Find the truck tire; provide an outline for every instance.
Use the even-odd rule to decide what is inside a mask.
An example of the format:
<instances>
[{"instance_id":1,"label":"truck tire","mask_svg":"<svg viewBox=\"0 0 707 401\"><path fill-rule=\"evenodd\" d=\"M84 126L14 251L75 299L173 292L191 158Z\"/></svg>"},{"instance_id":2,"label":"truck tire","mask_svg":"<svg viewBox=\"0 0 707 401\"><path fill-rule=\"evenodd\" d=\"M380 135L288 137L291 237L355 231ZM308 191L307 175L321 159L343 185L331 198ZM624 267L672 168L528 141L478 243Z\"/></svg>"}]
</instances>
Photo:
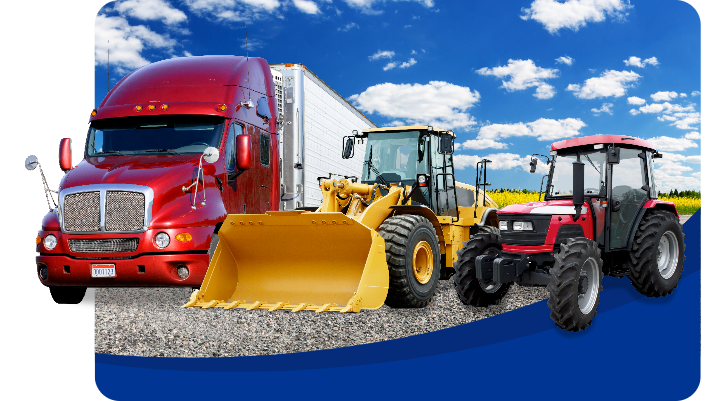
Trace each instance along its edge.
<instances>
[{"instance_id":1,"label":"truck tire","mask_svg":"<svg viewBox=\"0 0 707 401\"><path fill-rule=\"evenodd\" d=\"M549 295L547 303L551 311L551 317L557 326L568 331L575 331L584 330L591 322L596 313L600 293L603 288L601 284L603 263L597 243L586 238L569 238L566 244L561 244L559 253L555 254L555 266L549 270L551 278L547 288Z\"/></svg>"},{"instance_id":2,"label":"truck tire","mask_svg":"<svg viewBox=\"0 0 707 401\"><path fill-rule=\"evenodd\" d=\"M628 262L629 270L628 275L634 287L642 294L652 297L661 297L672 293L681 277L685 255L684 235L678 219L674 214L666 211L653 211L643 217L636 232L630 252L630 258Z\"/></svg>"},{"instance_id":3,"label":"truck tire","mask_svg":"<svg viewBox=\"0 0 707 401\"><path fill-rule=\"evenodd\" d=\"M435 229L430 221L421 216L413 215L404 215L387 218L380 227L379 234L385 239L386 256L389 272L389 288L387 297L385 302L388 306L396 308L419 308L428 305L435 292L440 274L440 251L438 239Z\"/></svg>"},{"instance_id":4,"label":"truck tire","mask_svg":"<svg viewBox=\"0 0 707 401\"><path fill-rule=\"evenodd\" d=\"M469 241L464 242L464 246L461 250L457 252L458 258L454 265L456 273L453 278L455 289L460 300L463 304L479 307L486 307L492 305L498 304L505 295L512 283L506 283L500 284L492 281L478 280L476 276L475 260L477 256L484 255L500 255L502 248L499 235L491 232L481 232L471 237Z\"/></svg>"},{"instance_id":5,"label":"truck tire","mask_svg":"<svg viewBox=\"0 0 707 401\"><path fill-rule=\"evenodd\" d=\"M55 303L60 304L77 304L81 302L84 298L87 287L49 287L50 293Z\"/></svg>"}]
</instances>

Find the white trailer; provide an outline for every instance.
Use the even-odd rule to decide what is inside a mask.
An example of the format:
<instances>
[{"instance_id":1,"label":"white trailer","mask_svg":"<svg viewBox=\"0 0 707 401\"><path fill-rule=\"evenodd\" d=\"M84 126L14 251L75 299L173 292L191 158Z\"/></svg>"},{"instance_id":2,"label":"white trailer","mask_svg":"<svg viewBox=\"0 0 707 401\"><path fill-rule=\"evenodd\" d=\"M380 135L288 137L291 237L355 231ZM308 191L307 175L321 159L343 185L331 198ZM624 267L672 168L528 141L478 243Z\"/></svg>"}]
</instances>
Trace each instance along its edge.
<instances>
[{"instance_id":1,"label":"white trailer","mask_svg":"<svg viewBox=\"0 0 707 401\"><path fill-rule=\"evenodd\" d=\"M363 167L364 157L363 153L357 154L351 159L343 159L341 155L344 136L350 135L353 130L361 132L365 129L377 127L373 122L302 64L271 64L271 69L278 99L278 121L281 121L279 133L280 142L279 146L281 169L281 195L280 210L291 210L304 207L317 207L321 205L322 195L317 178L331 175L360 178Z\"/></svg>"}]
</instances>

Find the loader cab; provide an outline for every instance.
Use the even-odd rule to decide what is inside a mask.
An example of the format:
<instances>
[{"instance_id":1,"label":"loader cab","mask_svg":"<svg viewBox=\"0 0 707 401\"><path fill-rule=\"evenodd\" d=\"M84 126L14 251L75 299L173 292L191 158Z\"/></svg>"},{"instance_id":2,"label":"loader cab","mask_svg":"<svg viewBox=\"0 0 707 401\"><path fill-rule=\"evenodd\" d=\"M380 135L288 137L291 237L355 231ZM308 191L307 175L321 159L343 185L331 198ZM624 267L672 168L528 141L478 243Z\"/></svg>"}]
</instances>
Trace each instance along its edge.
<instances>
[{"instance_id":1,"label":"loader cab","mask_svg":"<svg viewBox=\"0 0 707 401\"><path fill-rule=\"evenodd\" d=\"M636 138L610 135L597 136L564 141L553 144L548 182L545 191L545 200L549 201L574 199L578 179L583 181L581 200L589 205L594 227L594 238L605 251L626 250L629 244L630 236L641 216L644 204L651 199L657 199L653 169L653 158L661 157L648 142ZM580 178L575 170L576 166L583 170Z\"/></svg>"},{"instance_id":2,"label":"loader cab","mask_svg":"<svg viewBox=\"0 0 707 401\"><path fill-rule=\"evenodd\" d=\"M458 213L453 162L452 156L454 132L424 126L406 126L364 130L357 138L368 138L364 155L364 162L361 181L367 184L398 185L412 187L410 198L413 205L423 205L429 207L439 216L449 216L458 219Z\"/></svg>"}]
</instances>

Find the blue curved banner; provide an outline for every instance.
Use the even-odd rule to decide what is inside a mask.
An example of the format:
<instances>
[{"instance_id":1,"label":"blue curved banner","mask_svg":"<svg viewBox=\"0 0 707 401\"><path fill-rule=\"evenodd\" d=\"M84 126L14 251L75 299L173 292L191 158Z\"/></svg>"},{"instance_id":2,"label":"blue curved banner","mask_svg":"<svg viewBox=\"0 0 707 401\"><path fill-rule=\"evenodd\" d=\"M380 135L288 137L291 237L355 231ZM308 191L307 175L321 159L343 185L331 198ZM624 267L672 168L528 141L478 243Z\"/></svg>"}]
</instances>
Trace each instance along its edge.
<instances>
[{"instance_id":1,"label":"blue curved banner","mask_svg":"<svg viewBox=\"0 0 707 401\"><path fill-rule=\"evenodd\" d=\"M112 399L226 399L288 399L292 398L325 399L363 399L458 396L470 400L482 397L536 399L683 399L691 395L699 385L700 369L700 214L699 210L684 226L687 259L679 288L666 298L648 298L638 293L627 278L605 277L597 317L586 331L571 333L555 328L545 301L492 317L452 328L395 340L336 349L281 355L211 358L154 358L96 354L96 384L102 393Z\"/></svg>"}]
</instances>

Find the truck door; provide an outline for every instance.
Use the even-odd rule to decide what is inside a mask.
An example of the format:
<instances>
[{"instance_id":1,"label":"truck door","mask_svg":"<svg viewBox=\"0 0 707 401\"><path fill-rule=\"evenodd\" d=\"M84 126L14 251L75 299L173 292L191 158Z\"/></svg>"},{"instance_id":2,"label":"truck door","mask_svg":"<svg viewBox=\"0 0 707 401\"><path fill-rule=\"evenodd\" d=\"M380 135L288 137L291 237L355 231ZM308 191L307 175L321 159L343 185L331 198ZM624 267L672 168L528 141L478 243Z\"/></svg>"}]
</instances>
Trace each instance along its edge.
<instances>
[{"instance_id":1,"label":"truck door","mask_svg":"<svg viewBox=\"0 0 707 401\"><path fill-rule=\"evenodd\" d=\"M648 194L642 187L647 184L645 152L643 150L620 148L620 163L612 165L612 188L611 199L608 206L611 214L610 243L610 248L616 249L625 247L635 220L643 205L648 199ZM612 207L615 201L619 201L620 205L617 211Z\"/></svg>"},{"instance_id":2,"label":"truck door","mask_svg":"<svg viewBox=\"0 0 707 401\"><path fill-rule=\"evenodd\" d=\"M280 207L277 205L273 208L270 203L272 190L271 185L272 181L271 156L272 151L270 134L265 130L254 128L255 134L253 140L258 140L258 155L255 161L258 168L260 185L259 192L259 200L260 214L270 210L276 210Z\"/></svg>"}]
</instances>

